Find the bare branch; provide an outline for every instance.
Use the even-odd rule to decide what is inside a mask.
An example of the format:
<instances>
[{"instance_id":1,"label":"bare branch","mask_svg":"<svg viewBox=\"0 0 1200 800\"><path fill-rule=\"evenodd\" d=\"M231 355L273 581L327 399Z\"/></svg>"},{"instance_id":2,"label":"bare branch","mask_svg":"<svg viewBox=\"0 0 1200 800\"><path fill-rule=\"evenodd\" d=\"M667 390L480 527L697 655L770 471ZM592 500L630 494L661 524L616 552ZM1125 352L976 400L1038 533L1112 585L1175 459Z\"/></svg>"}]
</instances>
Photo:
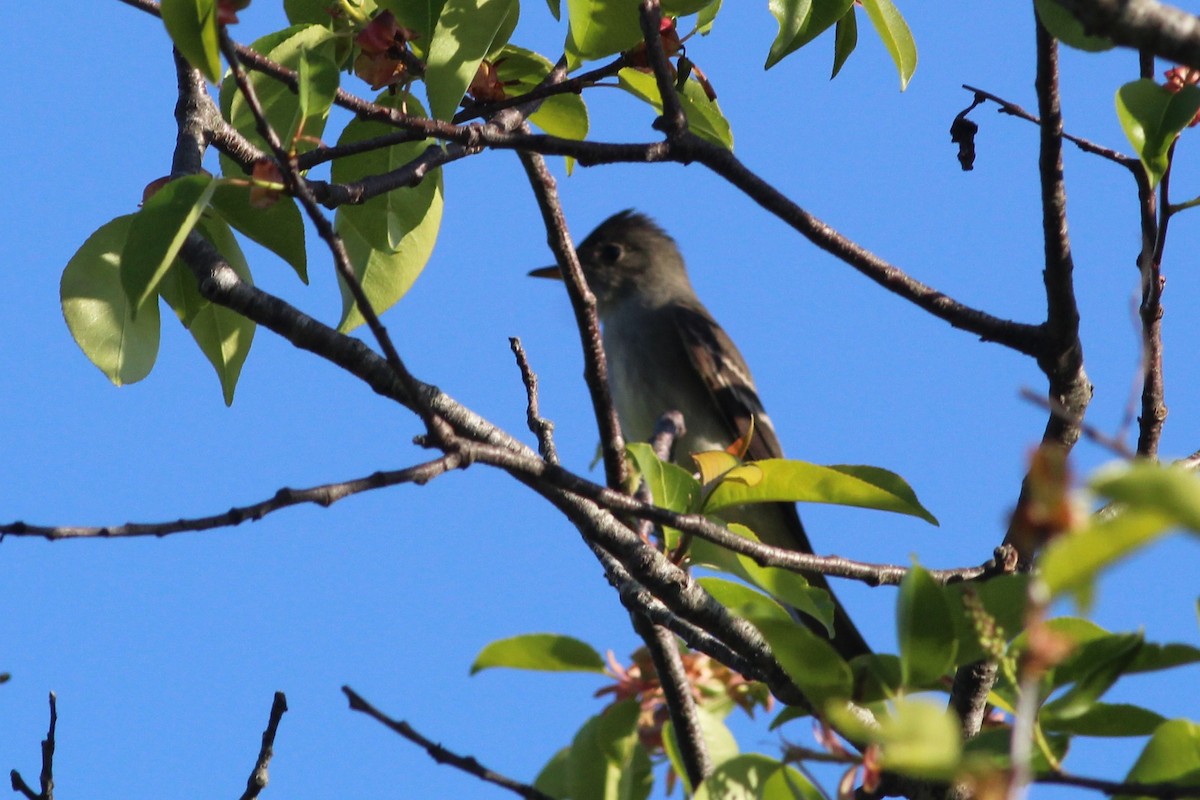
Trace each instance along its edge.
<instances>
[{"instance_id":1,"label":"bare branch","mask_svg":"<svg viewBox=\"0 0 1200 800\"><path fill-rule=\"evenodd\" d=\"M1151 53L1172 62L1200 68L1200 18L1187 11L1152 0L1054 0L1079 20L1089 34L1108 37L1117 44Z\"/></svg>"},{"instance_id":2,"label":"bare branch","mask_svg":"<svg viewBox=\"0 0 1200 800\"><path fill-rule=\"evenodd\" d=\"M266 786L269 780L268 767L273 754L273 747L279 724L283 714L288 710L285 696L283 692L275 692L273 702L267 726L262 735L262 742L255 766L247 781L247 787L239 800L255 800Z\"/></svg>"},{"instance_id":3,"label":"bare branch","mask_svg":"<svg viewBox=\"0 0 1200 800\"><path fill-rule=\"evenodd\" d=\"M449 765L483 781L501 787L529 800L555 800L551 797L528 784L521 783L485 767L473 757L459 755L423 736L405 721L393 719L369 703L348 686L343 686L342 691L348 698L350 708L365 714L411 742L423 748L436 763Z\"/></svg>"},{"instance_id":4,"label":"bare branch","mask_svg":"<svg viewBox=\"0 0 1200 800\"><path fill-rule=\"evenodd\" d=\"M557 194L557 185L540 154L521 152L520 157L541 211L549 245L559 264L583 345L584 374L601 439L607 484L615 489L624 486L628 473L624 453L624 440L612 397L595 298L589 289L571 239Z\"/></svg>"},{"instance_id":5,"label":"bare branch","mask_svg":"<svg viewBox=\"0 0 1200 800\"><path fill-rule=\"evenodd\" d=\"M1062 137L1078 146L1083 151L1104 158L1128 169L1132 172L1139 173L1143 171L1139 160L1107 147L1094 143L1089 140L1063 132ZM1041 120L1020 106L989 92L963 83L962 88L974 93L977 99L981 98L992 101L999 106L998 113L1008 114L1040 126Z\"/></svg>"},{"instance_id":6,"label":"bare branch","mask_svg":"<svg viewBox=\"0 0 1200 800\"><path fill-rule=\"evenodd\" d=\"M35 792L24 780L17 769L13 769L10 773L10 779L13 790L23 795L29 800L53 800L54 794L53 763L57 720L56 697L55 692L49 692L50 719L47 735L41 744L42 763L39 778L40 792Z\"/></svg>"},{"instance_id":7,"label":"bare branch","mask_svg":"<svg viewBox=\"0 0 1200 800\"><path fill-rule=\"evenodd\" d=\"M639 6L639 19L646 48L647 59L653 71L663 107L663 113L655 122L653 127L663 132L668 138L674 140L688 131L687 119L675 87L672 70L663 47L661 35L661 26L662 16L658 0L642 0Z\"/></svg>"},{"instance_id":8,"label":"bare branch","mask_svg":"<svg viewBox=\"0 0 1200 800\"><path fill-rule=\"evenodd\" d=\"M696 787L710 774L714 766L705 741L697 712L697 704L674 636L665 628L656 625L640 614L631 614L634 628L646 644L668 708L681 755L691 786Z\"/></svg>"},{"instance_id":9,"label":"bare branch","mask_svg":"<svg viewBox=\"0 0 1200 800\"><path fill-rule=\"evenodd\" d=\"M530 430L537 438L539 445L539 451L544 460L551 464L558 464L559 460L553 438L554 424L541 416L539 407L538 380L530 365L525 351L519 338L511 337L509 341L520 371L527 395L527 423Z\"/></svg>"},{"instance_id":10,"label":"bare branch","mask_svg":"<svg viewBox=\"0 0 1200 800\"><path fill-rule=\"evenodd\" d=\"M195 532L236 526L248 521L258 521L269 514L292 506L309 503L325 507L354 494L406 483L423 484L448 471L464 467L465 463L460 455L451 453L430 461L401 470L376 472L364 477L302 489L281 488L269 499L248 505L232 508L222 514L157 523L128 523L112 526L46 526L32 525L19 521L0 525L0 536L16 536L42 538L49 540L97 538L123 538L147 536L161 537L182 532Z\"/></svg>"}]
</instances>

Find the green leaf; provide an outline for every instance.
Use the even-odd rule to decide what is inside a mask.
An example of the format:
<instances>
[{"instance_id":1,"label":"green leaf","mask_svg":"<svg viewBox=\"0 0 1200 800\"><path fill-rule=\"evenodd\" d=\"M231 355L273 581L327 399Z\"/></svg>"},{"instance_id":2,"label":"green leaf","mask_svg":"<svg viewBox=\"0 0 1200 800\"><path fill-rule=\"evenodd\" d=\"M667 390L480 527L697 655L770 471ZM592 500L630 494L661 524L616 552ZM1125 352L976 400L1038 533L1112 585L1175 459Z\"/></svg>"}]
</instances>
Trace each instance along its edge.
<instances>
[{"instance_id":1,"label":"green leaf","mask_svg":"<svg viewBox=\"0 0 1200 800\"><path fill-rule=\"evenodd\" d=\"M739 752L737 740L721 718L701 707L697 707L695 711L706 749L713 765L717 767L737 756ZM673 723L669 719L663 727L663 742L664 750L676 774L683 782L687 794L691 794L692 788L679 746Z\"/></svg>"},{"instance_id":2,"label":"green leaf","mask_svg":"<svg viewBox=\"0 0 1200 800\"><path fill-rule=\"evenodd\" d=\"M693 796L691 800L821 800L825 796L798 770L777 760L761 754L744 754L736 757L716 767L704 781Z\"/></svg>"},{"instance_id":3,"label":"green leaf","mask_svg":"<svg viewBox=\"0 0 1200 800\"><path fill-rule=\"evenodd\" d=\"M700 485L692 475L682 468L672 463L663 461L658 458L649 444L641 442L627 444L627 451L648 485L655 505L680 513L689 513L693 508L700 491Z\"/></svg>"},{"instance_id":4,"label":"green leaf","mask_svg":"<svg viewBox=\"0 0 1200 800\"><path fill-rule=\"evenodd\" d=\"M834 58L831 76L831 80L839 73L842 67L857 45L857 23L855 6L852 5L843 17L836 23L834 49Z\"/></svg>"},{"instance_id":5,"label":"green leaf","mask_svg":"<svg viewBox=\"0 0 1200 800\"><path fill-rule=\"evenodd\" d=\"M108 222L87 238L65 267L60 284L60 298L65 321L76 343L88 358L117 386L139 381L150 373L158 352L160 329L159 313L156 298L146 303L135 317L121 279L121 254L133 217L127 214Z\"/></svg>"},{"instance_id":6,"label":"green leaf","mask_svg":"<svg viewBox=\"0 0 1200 800\"><path fill-rule=\"evenodd\" d=\"M663 16L682 17L694 14L709 7L719 0L663 0L660 4Z\"/></svg>"},{"instance_id":7,"label":"green leaf","mask_svg":"<svg viewBox=\"0 0 1200 800\"><path fill-rule=\"evenodd\" d=\"M176 179L168 183L147 200L133 217L121 256L121 280L135 315L156 293L160 282L178 253L188 235L206 208L215 188L215 181L207 174L197 174Z\"/></svg>"},{"instance_id":8,"label":"green leaf","mask_svg":"<svg viewBox=\"0 0 1200 800\"><path fill-rule=\"evenodd\" d=\"M328 28L318 24L294 26L265 36L250 45L255 51L288 68L299 72L305 59L309 61L309 90L304 101L309 113L303 113L301 97L281 82L263 73L252 72L249 77L266 119L284 147L301 154L318 146L330 109L320 98L322 94L332 95L337 77L334 59L336 37ZM258 148L267 149L266 142L258 132L255 118L230 75L221 84L220 96L222 111L233 126ZM242 169L226 158L221 161L225 175L238 176L243 175Z\"/></svg>"},{"instance_id":9,"label":"green leaf","mask_svg":"<svg viewBox=\"0 0 1200 800\"><path fill-rule=\"evenodd\" d=\"M561 0L547 0L548 7L553 16L556 21L561 19Z\"/></svg>"},{"instance_id":10,"label":"green leaf","mask_svg":"<svg viewBox=\"0 0 1200 800\"><path fill-rule=\"evenodd\" d=\"M401 25L412 30L417 34L417 40L412 44L426 53L446 0L378 0L379 7L391 11Z\"/></svg>"},{"instance_id":11,"label":"green leaf","mask_svg":"<svg viewBox=\"0 0 1200 800\"><path fill-rule=\"evenodd\" d=\"M692 563L718 569L741 578L769 593L772 597L821 622L832 636L834 605L829 592L810 585L803 576L787 570L760 566L752 559L702 539L697 538L692 541L690 552ZM751 541L760 542L759 537L743 525L734 523L727 525L729 530Z\"/></svg>"},{"instance_id":12,"label":"green leaf","mask_svg":"<svg viewBox=\"0 0 1200 800\"><path fill-rule=\"evenodd\" d=\"M540 671L561 672L603 672L604 664L602 657L588 644L572 637L558 634L538 633L521 635L492 642L479 653L470 669L472 675L489 668L500 667Z\"/></svg>"},{"instance_id":13,"label":"green leaf","mask_svg":"<svg viewBox=\"0 0 1200 800\"><path fill-rule=\"evenodd\" d=\"M829 641L790 619L785 621L772 618L748 617L768 642L777 661L810 701L818 706L825 701L851 697L853 690L853 676L850 667L838 654Z\"/></svg>"},{"instance_id":14,"label":"green leaf","mask_svg":"<svg viewBox=\"0 0 1200 800\"><path fill-rule=\"evenodd\" d=\"M570 762L570 747L564 747L555 753L539 773L534 782L534 787L545 794L557 798L569 798Z\"/></svg>"},{"instance_id":15,"label":"green leaf","mask_svg":"<svg viewBox=\"0 0 1200 800\"><path fill-rule=\"evenodd\" d=\"M964 762L969 770L981 772L992 770L1008 770L1012 762L1010 756L1012 733L1009 727L999 727L984 730L967 742L964 749ZM1052 768L1041 748L1033 748L1029 765L1034 775L1060 769L1061 760L1066 756L1070 742L1070 737L1058 733L1045 735L1051 753L1059 764Z\"/></svg>"},{"instance_id":16,"label":"green leaf","mask_svg":"<svg viewBox=\"0 0 1200 800\"><path fill-rule=\"evenodd\" d=\"M1194 531L1200 531L1200 477L1195 472L1179 466L1154 464L1145 461L1111 467L1099 471L1091 482L1092 489L1101 495L1132 508L1166 514L1182 526Z\"/></svg>"},{"instance_id":17,"label":"green leaf","mask_svg":"<svg viewBox=\"0 0 1200 800\"><path fill-rule=\"evenodd\" d=\"M853 0L770 0L769 7L779 26L779 30L769 52L764 69L769 69L788 55L814 39L845 16L853 5Z\"/></svg>"},{"instance_id":18,"label":"green leaf","mask_svg":"<svg viewBox=\"0 0 1200 800\"><path fill-rule=\"evenodd\" d=\"M1094 515L1082 529L1062 535L1051 542L1039 558L1041 578L1053 596L1069 592L1086 592L1100 572L1126 555L1164 535L1172 527L1172 519L1163 513L1130 509L1108 516Z\"/></svg>"},{"instance_id":19,"label":"green leaf","mask_svg":"<svg viewBox=\"0 0 1200 800\"><path fill-rule=\"evenodd\" d=\"M568 755L568 787L570 800L643 800L649 795L653 779L649 757L637 738L637 722L640 710L636 700L630 699L615 704L586 722L575 736Z\"/></svg>"},{"instance_id":20,"label":"green leaf","mask_svg":"<svg viewBox=\"0 0 1200 800\"><path fill-rule=\"evenodd\" d=\"M1066 661L1055 669L1052 680L1057 686L1069 680L1074 683L1069 690L1043 707L1043 713L1056 720L1069 720L1087 713L1101 696L1125 673L1136 657L1144 642L1141 634L1122 634L1093 640L1082 646Z\"/></svg>"},{"instance_id":21,"label":"green leaf","mask_svg":"<svg viewBox=\"0 0 1200 800\"><path fill-rule=\"evenodd\" d=\"M339 71L331 56L330 48L319 47L314 49L304 49L299 52L297 102L300 121L320 120L322 129L339 86ZM297 135L312 135L307 131L297 131Z\"/></svg>"},{"instance_id":22,"label":"green leaf","mask_svg":"<svg viewBox=\"0 0 1200 800\"><path fill-rule=\"evenodd\" d=\"M284 0L283 6L289 23L295 25L316 23L332 28L339 23L346 24L354 18L350 15L335 15L332 10L342 12L349 8L357 9L355 13L364 20L372 16L376 10L376 3L372 0L355 0L351 3L337 5L329 0Z\"/></svg>"},{"instance_id":23,"label":"green leaf","mask_svg":"<svg viewBox=\"0 0 1200 800\"><path fill-rule=\"evenodd\" d=\"M895 5L889 0L862 0L862 4L867 12L868 16L896 65L900 77L901 91L905 90L917 66L918 57L915 43L910 29Z\"/></svg>"},{"instance_id":24,"label":"green leaf","mask_svg":"<svg viewBox=\"0 0 1200 800\"><path fill-rule=\"evenodd\" d=\"M831 721L880 746L880 764L884 769L923 779L946 780L954 777L961 760L961 735L957 718L942 703L902 698L889 703L888 713L877 714L879 724L876 729L863 725L842 706L834 704L827 708Z\"/></svg>"},{"instance_id":25,"label":"green leaf","mask_svg":"<svg viewBox=\"0 0 1200 800\"><path fill-rule=\"evenodd\" d=\"M795 624L785 609L765 595L744 585L716 577L701 577L696 581L715 599L736 615L752 620L770 619Z\"/></svg>"},{"instance_id":26,"label":"green leaf","mask_svg":"<svg viewBox=\"0 0 1200 800\"><path fill-rule=\"evenodd\" d=\"M724 481L709 495L704 512L713 512L727 507L759 502L814 502L877 509L916 516L937 525L937 520L920 504L911 488L896 474L879 468L853 465L821 466L800 461L780 459L766 459L753 462L763 473L762 480L752 487L737 481Z\"/></svg>"},{"instance_id":27,"label":"green leaf","mask_svg":"<svg viewBox=\"0 0 1200 800\"><path fill-rule=\"evenodd\" d=\"M1089 52L1099 52L1111 49L1115 46L1114 42L1106 37L1090 35L1086 33L1083 25L1068 11L1053 0L1035 0L1034 4L1038 16L1049 33L1066 45Z\"/></svg>"},{"instance_id":28,"label":"green leaf","mask_svg":"<svg viewBox=\"0 0 1200 800\"><path fill-rule=\"evenodd\" d=\"M723 0L716 0L704 8L698 15L696 23L696 30L701 36L706 36L711 32L712 26L718 13L721 9Z\"/></svg>"},{"instance_id":29,"label":"green leaf","mask_svg":"<svg viewBox=\"0 0 1200 800\"><path fill-rule=\"evenodd\" d=\"M573 70L585 61L594 60L626 50L637 44L642 38L636 0L567 0L569 28L564 50L568 60L568 67Z\"/></svg>"},{"instance_id":30,"label":"green leaf","mask_svg":"<svg viewBox=\"0 0 1200 800\"><path fill-rule=\"evenodd\" d=\"M1165 719L1157 713L1137 706L1125 704L1109 704L1096 702L1082 714L1066 719L1059 718L1044 711L1039 717L1039 722L1045 730L1070 734L1100 737L1125 737L1150 735Z\"/></svg>"},{"instance_id":31,"label":"green leaf","mask_svg":"<svg viewBox=\"0 0 1200 800\"><path fill-rule=\"evenodd\" d=\"M425 75L432 117L449 121L458 107L481 62L494 49L504 45L497 37L516 4L516 0L446 0L429 44L427 66Z\"/></svg>"},{"instance_id":32,"label":"green leaf","mask_svg":"<svg viewBox=\"0 0 1200 800\"><path fill-rule=\"evenodd\" d=\"M709 100L703 89L696 80L689 78L679 96L689 127L692 132L713 143L732 149L733 139L731 130L716 101ZM654 76L631 68L624 68L618 73L619 86L652 106L659 113L663 112L661 98Z\"/></svg>"},{"instance_id":33,"label":"green leaf","mask_svg":"<svg viewBox=\"0 0 1200 800\"><path fill-rule=\"evenodd\" d=\"M924 568L916 564L901 582L896 614L903 684L908 687L919 688L931 686L939 681L955 663L958 641L950 606L942 589Z\"/></svg>"},{"instance_id":34,"label":"green leaf","mask_svg":"<svg viewBox=\"0 0 1200 800\"><path fill-rule=\"evenodd\" d=\"M216 10L217 0L162 0L160 5L161 17L174 45L191 66L200 70L210 82L217 83L221 72L218 28Z\"/></svg>"},{"instance_id":35,"label":"green leaf","mask_svg":"<svg viewBox=\"0 0 1200 800\"><path fill-rule=\"evenodd\" d=\"M530 121L548 134L565 138L579 140L586 138L589 126L587 110L580 94L569 93L551 96L543 100L538 110L529 117ZM553 68L551 62L535 52L509 44L504 47L495 62L499 80L503 83L509 96L517 96L528 92L537 87Z\"/></svg>"},{"instance_id":36,"label":"green leaf","mask_svg":"<svg viewBox=\"0 0 1200 800\"><path fill-rule=\"evenodd\" d=\"M1179 134L1193 119L1200 108L1200 88L1187 85L1175 94L1150 79L1141 79L1124 85L1116 92L1116 109L1122 128L1148 173L1152 187L1157 185L1169 165L1169 149Z\"/></svg>"},{"instance_id":37,"label":"green leaf","mask_svg":"<svg viewBox=\"0 0 1200 800\"><path fill-rule=\"evenodd\" d=\"M1170 783L1180 787L1191 787L1200 786L1200 725L1186 719L1175 719L1163 723L1155 731L1126 777L1126 782L1147 783ZM1129 795L1118 796L1115 800L1133 800Z\"/></svg>"},{"instance_id":38,"label":"green leaf","mask_svg":"<svg viewBox=\"0 0 1200 800\"><path fill-rule=\"evenodd\" d=\"M200 294L194 274L177 258L159 287L162 296L174 310L216 372L221 385L225 404L231 406L241 370L250 350L256 326L254 322L232 310L208 301ZM217 249L242 280L253 285L249 266L230 229L220 219L202 219L197 228Z\"/></svg>"},{"instance_id":39,"label":"green leaf","mask_svg":"<svg viewBox=\"0 0 1200 800\"><path fill-rule=\"evenodd\" d=\"M344 242L356 274L376 312L381 313L392 306L407 292L425 266L436 242L443 206L441 169L428 174L416 187L403 187L375 197L360 205L346 205L338 209L335 225ZM332 180L341 183L354 182L366 176L387 173L408 163L420 155L427 146L419 142L409 142L336 160L332 166ZM379 136L394 130L382 123L354 119L348 124L338 143L343 145ZM343 313L338 329L345 333L363 323L363 319L347 287L342 285ZM420 114L422 109L415 99L389 95L385 92L375 102L394 107L406 102L409 114Z\"/></svg>"},{"instance_id":40,"label":"green leaf","mask_svg":"<svg viewBox=\"0 0 1200 800\"><path fill-rule=\"evenodd\" d=\"M216 186L210 204L223 220L241 233L274 253L290 265L304 283L308 283L306 264L305 233L301 215L294 199L284 196L267 208L258 208L250 204L250 185L243 179L224 179L216 181Z\"/></svg>"},{"instance_id":41,"label":"green leaf","mask_svg":"<svg viewBox=\"0 0 1200 800\"><path fill-rule=\"evenodd\" d=\"M987 655L982 648L975 624L961 598L963 594L969 591L973 592L994 624L1003 634L1005 640L1009 639L1024 627L1030 577L1027 573L1001 576L982 582L960 583L949 584L943 588L947 595L958 632L958 652L955 664L960 665L981 659Z\"/></svg>"}]
</instances>

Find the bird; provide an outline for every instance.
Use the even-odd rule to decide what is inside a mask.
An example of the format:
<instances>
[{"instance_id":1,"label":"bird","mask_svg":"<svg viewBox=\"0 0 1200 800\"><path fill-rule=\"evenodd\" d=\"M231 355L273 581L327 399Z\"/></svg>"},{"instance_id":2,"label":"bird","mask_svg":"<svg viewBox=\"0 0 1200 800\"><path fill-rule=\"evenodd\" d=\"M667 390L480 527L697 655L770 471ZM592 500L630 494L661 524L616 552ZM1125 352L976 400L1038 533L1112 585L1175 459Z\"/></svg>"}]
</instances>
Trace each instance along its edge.
<instances>
[{"instance_id":1,"label":"bird","mask_svg":"<svg viewBox=\"0 0 1200 800\"><path fill-rule=\"evenodd\" d=\"M673 409L683 414L686 433L675 442L674 461L692 472L690 453L724 449L749 435L746 461L784 457L774 426L764 409L746 361L734 343L699 299L689 279L684 259L675 241L648 216L628 209L608 218L581 242L576 251L600 320L612 398L627 441L647 441L662 414ZM726 521L744 523L767 544L807 553L814 552L793 502L749 505L723 515ZM804 573L811 585L829 591L835 603L832 645L846 660L872 651L821 573ZM805 625L826 638L829 634L819 621L799 614ZM557 266L532 271L539 277L559 277Z\"/></svg>"}]
</instances>

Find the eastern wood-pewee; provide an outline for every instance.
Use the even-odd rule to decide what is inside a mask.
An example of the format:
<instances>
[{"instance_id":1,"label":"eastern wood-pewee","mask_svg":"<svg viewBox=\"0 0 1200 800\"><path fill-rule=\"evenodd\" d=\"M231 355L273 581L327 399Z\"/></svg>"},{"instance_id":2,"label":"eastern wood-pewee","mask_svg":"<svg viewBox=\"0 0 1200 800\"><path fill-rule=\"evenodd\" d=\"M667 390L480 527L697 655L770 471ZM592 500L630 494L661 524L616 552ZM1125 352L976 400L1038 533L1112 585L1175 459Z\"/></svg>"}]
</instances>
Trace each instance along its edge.
<instances>
[{"instance_id":1,"label":"eastern wood-pewee","mask_svg":"<svg viewBox=\"0 0 1200 800\"><path fill-rule=\"evenodd\" d=\"M771 421L765 413L744 357L696 296L676 243L647 216L626 210L606 220L576 248L600 317L613 397L626 439L645 442L664 411L677 410L684 416L686 434L675 443L674 460L689 471L693 469L690 453L723 449L748 433L753 418L753 433L746 456L748 460L784 457ZM724 515L728 521L746 524L767 544L805 552L813 552L793 503L754 504ZM846 659L870 650L835 596L834 645ZM811 585L830 590L824 575L805 574ZM558 277L556 267L531 274ZM823 627L805 616L811 628L825 636Z\"/></svg>"}]
</instances>

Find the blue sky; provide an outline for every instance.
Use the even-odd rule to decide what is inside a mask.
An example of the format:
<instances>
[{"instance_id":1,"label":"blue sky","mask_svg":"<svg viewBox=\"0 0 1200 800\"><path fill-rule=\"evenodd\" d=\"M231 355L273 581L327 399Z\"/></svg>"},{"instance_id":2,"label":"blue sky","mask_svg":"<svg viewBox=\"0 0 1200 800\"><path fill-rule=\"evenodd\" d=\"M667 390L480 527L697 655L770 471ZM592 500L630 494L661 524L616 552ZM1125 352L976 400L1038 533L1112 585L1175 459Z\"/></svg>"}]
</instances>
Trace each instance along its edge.
<instances>
[{"instance_id":1,"label":"blue sky","mask_svg":"<svg viewBox=\"0 0 1200 800\"><path fill-rule=\"evenodd\" d=\"M477 466L430 483L358 496L327 509L298 508L231 530L135 541L53 543L9 538L0 545L0 669L14 676L0 691L0 766L36 779L48 690L59 692L58 796L231 796L244 786L275 689L289 696L266 796L500 796L345 709L343 683L441 743L527 781L600 705L597 678L492 671L468 678L472 658L490 640L534 630L570 633L623 658L638 645L625 614L574 530L536 497L499 473ZM10 293L1 322L0 518L48 524L102 524L203 515L265 498L283 486L308 486L413 464L428 455L411 444L420 422L333 368L259 330L232 409L224 407L216 379L187 334L165 315L159 363L145 382L115 390L75 347L58 310L58 276L72 253L102 222L135 209L145 184L170 171L175 76L161 23L117 2L82 4L65 23L31 3L12 8L0 92L10 189L0 196ZM942 525L842 508L801 509L818 550L871 561L957 566L982 562L998 542L1045 414L1017 397L1020 387L1044 388L1034 363L936 321L825 255L699 166L661 165L578 169L570 179L554 164L575 239L611 213L631 205L655 217L679 240L698 291L747 355L788 455L820 463L872 463L902 473ZM961 173L947 131L974 84L1033 109L1032 11L1014 4L905 4L922 60L907 93L863 19L859 50L831 83L829 37L762 73L775 25L764 4L724 9L712 36L689 42L689 56L708 72L734 130L738 156L810 211L929 284L992 313L1034 323L1043 313L1035 128L981 107L976 171ZM413 372L524 439L524 394L506 339L519 334L541 379L543 412L555 422L564 463L585 471L595 446L569 307L557 287L524 276L552 259L516 156L495 152L456 163L446 176L446 212L437 249L413 291L383 318ZM1066 171L1087 368L1097 390L1088 421L1115 432L1128 402L1138 357L1132 318L1138 233L1132 181L1122 170L1068 148ZM1102 585L1094 615L1103 626L1195 643L1195 543L1173 538L1119 568ZM1189 320L1200 292L1193 219L1176 219L1166 254L1167 458L1200 448L1200 396ZM1064 53L1064 108L1069 131L1126 150L1112 107L1115 87L1137 75L1134 55ZM248 249L257 283L333 324L341 306L327 255L311 247L309 288L271 254ZM619 91L588 91L594 139L647 140L652 113ZM893 646L893 592L839 584L838 591L877 647ZM1081 748L1066 765L1080 774L1119 778L1139 745L1115 740ZM512 41L553 56L566 30L531 1ZM1178 678L1135 677L1115 698L1179 714ZM245 42L281 25L272 5L260 0L244 12L236 36ZM1180 200L1200 191L1195 158L1184 143L1173 180ZM777 753L776 736L742 725L742 749ZM1088 443L1076 448L1076 469L1085 474L1111 457ZM788 737L808 741L801 724Z\"/></svg>"}]
</instances>

